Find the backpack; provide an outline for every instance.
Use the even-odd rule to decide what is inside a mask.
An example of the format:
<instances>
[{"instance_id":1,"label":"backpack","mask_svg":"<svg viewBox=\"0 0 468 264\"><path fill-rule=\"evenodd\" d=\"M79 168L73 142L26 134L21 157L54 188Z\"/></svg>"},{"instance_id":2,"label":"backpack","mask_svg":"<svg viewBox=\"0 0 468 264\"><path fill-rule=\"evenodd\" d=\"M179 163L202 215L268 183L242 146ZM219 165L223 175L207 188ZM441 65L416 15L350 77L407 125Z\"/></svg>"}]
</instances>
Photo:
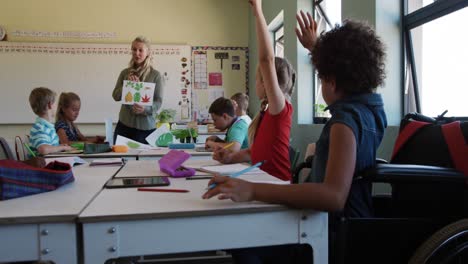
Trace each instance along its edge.
<instances>
[{"instance_id":1,"label":"backpack","mask_svg":"<svg viewBox=\"0 0 468 264\"><path fill-rule=\"evenodd\" d=\"M391 160L391 163L398 164L407 164L426 165L453 168L461 172L468 177L468 122L461 122L455 118L443 117L445 113L434 119L417 113L408 113L401 122L399 134L396 140Z\"/></svg>"}]
</instances>

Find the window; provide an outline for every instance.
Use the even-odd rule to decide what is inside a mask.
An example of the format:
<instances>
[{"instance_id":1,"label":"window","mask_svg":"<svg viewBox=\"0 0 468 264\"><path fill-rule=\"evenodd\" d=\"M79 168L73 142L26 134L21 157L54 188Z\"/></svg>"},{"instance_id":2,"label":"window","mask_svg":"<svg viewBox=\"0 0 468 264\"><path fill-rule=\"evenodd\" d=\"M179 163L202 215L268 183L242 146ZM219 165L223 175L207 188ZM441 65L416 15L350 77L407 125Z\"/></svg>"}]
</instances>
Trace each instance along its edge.
<instances>
[{"instance_id":1,"label":"window","mask_svg":"<svg viewBox=\"0 0 468 264\"><path fill-rule=\"evenodd\" d=\"M316 0L314 3L315 8L314 17L317 23L317 28L318 32L327 31L333 28L337 24L341 24L341 0ZM330 113L328 111L324 111L326 104L324 100L322 95L320 79L318 77L317 73L315 73L314 80L314 123L323 123L330 117Z\"/></svg>"},{"instance_id":2,"label":"window","mask_svg":"<svg viewBox=\"0 0 468 264\"><path fill-rule=\"evenodd\" d=\"M284 58L284 25L282 24L273 32L274 38L274 46L275 56L279 57Z\"/></svg>"},{"instance_id":3,"label":"window","mask_svg":"<svg viewBox=\"0 0 468 264\"><path fill-rule=\"evenodd\" d=\"M403 0L407 11L403 21L405 37L405 58L406 62L405 75L404 109L405 113L415 111L429 116L436 117L448 109L447 116L468 117L468 107L466 107L466 98L468 98L468 90L466 78L468 74L468 38L465 27L468 23L468 0Z\"/></svg>"}]
</instances>

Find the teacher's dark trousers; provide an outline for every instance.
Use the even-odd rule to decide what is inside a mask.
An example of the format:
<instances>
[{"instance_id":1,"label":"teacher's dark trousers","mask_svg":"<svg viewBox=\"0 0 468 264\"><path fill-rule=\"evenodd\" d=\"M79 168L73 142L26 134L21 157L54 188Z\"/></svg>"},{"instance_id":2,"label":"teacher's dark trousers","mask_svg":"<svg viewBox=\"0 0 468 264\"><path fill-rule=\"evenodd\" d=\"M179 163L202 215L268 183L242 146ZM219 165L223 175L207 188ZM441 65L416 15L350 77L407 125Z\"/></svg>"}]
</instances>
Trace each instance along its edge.
<instances>
[{"instance_id":1,"label":"teacher's dark trousers","mask_svg":"<svg viewBox=\"0 0 468 264\"><path fill-rule=\"evenodd\" d=\"M116 126L114 133L114 144L115 144L117 136L118 135L137 141L144 144L148 144L148 143L145 138L153 132L155 131L155 129L147 130L141 130L134 128L129 127L123 124L119 121Z\"/></svg>"}]
</instances>

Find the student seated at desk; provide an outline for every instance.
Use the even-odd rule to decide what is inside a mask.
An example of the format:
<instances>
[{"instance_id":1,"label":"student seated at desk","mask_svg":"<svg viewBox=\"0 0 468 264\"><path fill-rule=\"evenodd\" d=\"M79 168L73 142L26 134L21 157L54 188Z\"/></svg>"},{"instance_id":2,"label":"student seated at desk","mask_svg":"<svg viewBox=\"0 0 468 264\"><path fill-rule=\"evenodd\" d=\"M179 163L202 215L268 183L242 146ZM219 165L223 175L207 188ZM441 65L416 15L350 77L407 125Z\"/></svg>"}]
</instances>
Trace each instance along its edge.
<instances>
[{"instance_id":1,"label":"student seated at desk","mask_svg":"<svg viewBox=\"0 0 468 264\"><path fill-rule=\"evenodd\" d=\"M271 203L282 204L296 208L320 210L330 212L330 232L332 240L336 224L341 217L372 217L373 209L371 193L372 187L370 182L353 180L359 176L360 172L375 165L377 149L381 142L387 123L381 95L374 92L377 87L382 84L385 76L384 66L385 56L384 45L373 29L363 23L347 21L317 38L316 24L311 15L302 12L296 16L301 29L296 29L297 36L302 45L312 53L312 60L322 84L322 94L332 116L325 125L317 142L311 177L303 184L281 185L258 183L251 183L238 179L216 176L208 184L217 183L216 187L204 194L202 198L207 199L219 194L219 199L230 199L238 202L256 200ZM266 260L275 260L269 263L282 263L279 254L291 252L291 248L300 248L300 245L285 245L278 248L267 247L238 251L234 254L238 263L261 263ZM260 64L270 62L273 55L268 30L262 11L261 0L250 0L255 16L260 57L267 50L270 55L260 59ZM305 257L310 262L310 251ZM265 67L261 67L263 76Z\"/></svg>"},{"instance_id":2,"label":"student seated at desk","mask_svg":"<svg viewBox=\"0 0 468 264\"><path fill-rule=\"evenodd\" d=\"M233 103L236 115L240 118L246 121L247 125L251 125L249 124L253 121L252 120L247 114L247 110L249 105L249 97L247 94L239 92L230 97Z\"/></svg>"},{"instance_id":3,"label":"student seated at desk","mask_svg":"<svg viewBox=\"0 0 468 264\"><path fill-rule=\"evenodd\" d=\"M216 136L211 136L207 138L205 145L206 149L214 149L217 147L224 147L231 143L234 143L229 147L229 151L236 152L240 150L248 148L248 135L247 137L248 127L246 121L236 116L233 104L231 100L223 97L220 97L211 104L209 111L213 120L215 127L216 128L222 131L227 129L225 140L223 140Z\"/></svg>"},{"instance_id":4,"label":"student seated at desk","mask_svg":"<svg viewBox=\"0 0 468 264\"><path fill-rule=\"evenodd\" d=\"M62 144L68 144L75 141L87 141L92 143L96 143L103 142L104 138L100 136L95 136L97 137L87 139L80 131L74 123L78 116L80 111L81 105L80 97L76 94L72 92L67 93L61 93L59 99L58 107L57 110L55 128L59 138L59 142Z\"/></svg>"},{"instance_id":5,"label":"student seated at desk","mask_svg":"<svg viewBox=\"0 0 468 264\"><path fill-rule=\"evenodd\" d=\"M67 145L60 145L59 142L58 136L52 123L54 119L56 110L56 102L55 104L56 93L49 89L44 87L40 87L32 90L29 97L30 105L33 111L38 116L30 131L30 142L33 149L37 150L39 154L44 155L55 152L73 150L75 149Z\"/></svg>"}]
</instances>

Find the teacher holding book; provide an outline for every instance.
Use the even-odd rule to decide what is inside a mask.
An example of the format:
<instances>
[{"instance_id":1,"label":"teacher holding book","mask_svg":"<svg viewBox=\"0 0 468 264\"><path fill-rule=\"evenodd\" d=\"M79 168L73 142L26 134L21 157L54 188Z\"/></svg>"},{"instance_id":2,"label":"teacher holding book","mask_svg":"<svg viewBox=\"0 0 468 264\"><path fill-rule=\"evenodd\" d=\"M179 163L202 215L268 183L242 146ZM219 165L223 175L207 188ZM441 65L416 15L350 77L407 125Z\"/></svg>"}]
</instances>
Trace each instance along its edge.
<instances>
[{"instance_id":1,"label":"teacher holding book","mask_svg":"<svg viewBox=\"0 0 468 264\"><path fill-rule=\"evenodd\" d=\"M144 36L137 36L131 45L132 57L129 63L129 67L121 71L112 95L115 101L122 101L123 82L126 80L137 82L155 83L155 86L152 106L143 106L137 103L132 105L122 104L119 115L119 120L116 126L114 134L114 143L118 134L123 136L142 143L147 144L145 138L155 130L155 114L161 106L162 102L163 86L163 79L160 73L151 66L152 62L152 57L150 43Z\"/></svg>"}]
</instances>

